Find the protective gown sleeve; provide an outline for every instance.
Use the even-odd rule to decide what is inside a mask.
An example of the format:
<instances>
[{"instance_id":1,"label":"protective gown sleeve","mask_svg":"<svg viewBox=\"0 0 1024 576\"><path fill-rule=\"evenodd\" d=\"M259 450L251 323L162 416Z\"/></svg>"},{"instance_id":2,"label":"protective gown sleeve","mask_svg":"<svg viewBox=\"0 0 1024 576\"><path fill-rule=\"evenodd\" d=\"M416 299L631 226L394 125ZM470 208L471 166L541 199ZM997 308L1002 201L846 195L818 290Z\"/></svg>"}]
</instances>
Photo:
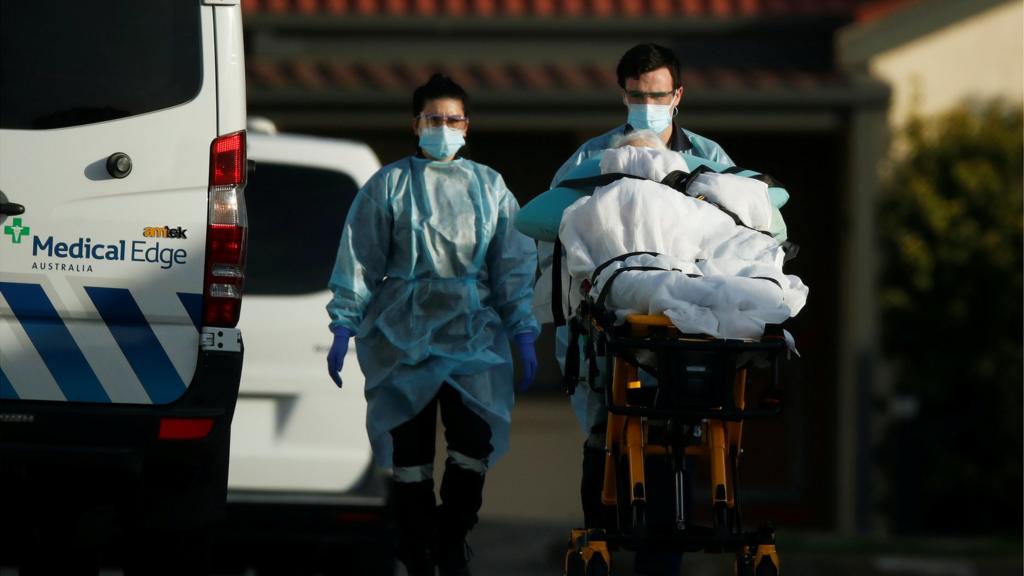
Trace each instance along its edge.
<instances>
[{"instance_id":1,"label":"protective gown sleeve","mask_svg":"<svg viewBox=\"0 0 1024 576\"><path fill-rule=\"evenodd\" d=\"M717 142L684 129L684 132L689 139L694 149L693 154L702 158L727 166L734 166L735 164L726 152Z\"/></svg>"},{"instance_id":2,"label":"protective gown sleeve","mask_svg":"<svg viewBox=\"0 0 1024 576\"><path fill-rule=\"evenodd\" d=\"M580 146L573 155L568 158L556 172L550 184L549 188L554 188L565 178L566 174L583 162L589 155L588 142Z\"/></svg>"},{"instance_id":3,"label":"protective gown sleeve","mask_svg":"<svg viewBox=\"0 0 1024 576\"><path fill-rule=\"evenodd\" d=\"M533 314L532 307L534 278L537 267L537 253L534 241L514 229L513 220L519 208L517 201L499 176L494 184L501 198L498 209L497 224L486 254L492 303L499 314L507 331L510 336L525 332L540 333L540 328Z\"/></svg>"},{"instance_id":4,"label":"protective gown sleeve","mask_svg":"<svg viewBox=\"0 0 1024 576\"><path fill-rule=\"evenodd\" d=\"M333 296L327 307L331 321L330 328L343 327L357 334L366 307L386 273L393 219L387 199L389 177L379 172L359 191L348 212L329 285Z\"/></svg>"}]
</instances>

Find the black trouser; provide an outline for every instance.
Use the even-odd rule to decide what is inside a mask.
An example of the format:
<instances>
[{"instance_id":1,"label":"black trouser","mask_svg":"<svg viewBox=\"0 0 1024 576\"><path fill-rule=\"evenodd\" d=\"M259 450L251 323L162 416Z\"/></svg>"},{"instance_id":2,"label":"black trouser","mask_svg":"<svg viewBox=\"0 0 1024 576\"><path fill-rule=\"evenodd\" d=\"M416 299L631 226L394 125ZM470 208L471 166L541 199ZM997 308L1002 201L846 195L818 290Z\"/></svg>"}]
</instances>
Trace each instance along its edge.
<instances>
[{"instance_id":1,"label":"black trouser","mask_svg":"<svg viewBox=\"0 0 1024 576\"><path fill-rule=\"evenodd\" d=\"M465 563L462 553L466 534L478 521L477 513L482 503L485 463L493 450L490 425L463 403L460 393L445 383L434 398L418 415L391 431L393 446L393 464L396 470L394 497L399 535L398 557L410 568L432 564ZM448 452L440 490L441 504L436 513L431 470L435 454L435 437L438 405L440 409ZM404 473L410 469L422 471L419 479Z\"/></svg>"}]
</instances>

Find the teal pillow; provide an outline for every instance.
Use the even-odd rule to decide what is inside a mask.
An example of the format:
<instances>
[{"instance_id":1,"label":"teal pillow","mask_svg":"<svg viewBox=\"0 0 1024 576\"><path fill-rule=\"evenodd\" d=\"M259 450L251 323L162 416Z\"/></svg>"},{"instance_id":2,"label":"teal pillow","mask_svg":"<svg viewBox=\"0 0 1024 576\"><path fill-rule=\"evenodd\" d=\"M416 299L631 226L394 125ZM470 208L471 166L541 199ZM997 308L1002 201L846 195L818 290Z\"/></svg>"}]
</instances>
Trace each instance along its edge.
<instances>
[{"instance_id":1,"label":"teal pillow","mask_svg":"<svg viewBox=\"0 0 1024 576\"><path fill-rule=\"evenodd\" d=\"M555 187L537 196L521 208L515 217L514 226L523 234L537 240L553 242L557 236L563 211L575 201L591 193L591 188L576 189L563 187ZM600 175L600 154L584 161L568 172L563 180L591 177Z\"/></svg>"}]
</instances>

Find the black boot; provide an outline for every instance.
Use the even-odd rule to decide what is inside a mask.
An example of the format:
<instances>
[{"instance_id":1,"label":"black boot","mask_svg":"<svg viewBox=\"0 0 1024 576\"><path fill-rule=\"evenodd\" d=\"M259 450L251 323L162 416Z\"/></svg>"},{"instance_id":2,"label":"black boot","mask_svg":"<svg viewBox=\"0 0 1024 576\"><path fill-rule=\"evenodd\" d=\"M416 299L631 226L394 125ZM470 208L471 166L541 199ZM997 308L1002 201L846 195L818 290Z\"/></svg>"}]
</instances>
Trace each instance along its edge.
<instances>
[{"instance_id":1,"label":"black boot","mask_svg":"<svg viewBox=\"0 0 1024 576\"><path fill-rule=\"evenodd\" d=\"M393 482L392 493L398 532L397 557L406 567L409 576L434 576L435 559L431 553L431 545L434 541L436 530L436 509L432 479L413 483Z\"/></svg>"},{"instance_id":2,"label":"black boot","mask_svg":"<svg viewBox=\"0 0 1024 576\"><path fill-rule=\"evenodd\" d=\"M467 576L471 574L469 567L471 552L466 541L467 534L478 521L477 513L482 504L482 491L485 478L483 474L462 468L449 459L446 463L446 467L440 491L442 503L439 507L438 541L436 551L440 576Z\"/></svg>"}]
</instances>

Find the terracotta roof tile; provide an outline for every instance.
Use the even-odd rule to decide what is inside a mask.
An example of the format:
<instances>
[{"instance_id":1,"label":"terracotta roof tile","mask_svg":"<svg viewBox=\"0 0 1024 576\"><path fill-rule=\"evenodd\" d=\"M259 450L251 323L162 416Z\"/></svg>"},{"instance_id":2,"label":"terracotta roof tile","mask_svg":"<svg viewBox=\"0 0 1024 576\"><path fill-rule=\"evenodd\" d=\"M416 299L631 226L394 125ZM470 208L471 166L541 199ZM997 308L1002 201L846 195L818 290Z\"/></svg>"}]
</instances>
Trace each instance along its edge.
<instances>
[{"instance_id":1,"label":"terracotta roof tile","mask_svg":"<svg viewBox=\"0 0 1024 576\"><path fill-rule=\"evenodd\" d=\"M759 0L739 0L737 10L738 13L744 16L756 15L760 11L762 2Z\"/></svg>"},{"instance_id":2,"label":"terracotta roof tile","mask_svg":"<svg viewBox=\"0 0 1024 576\"><path fill-rule=\"evenodd\" d=\"M325 10L327 13L335 15L347 13L349 9L349 0L326 0L324 4Z\"/></svg>"},{"instance_id":3,"label":"terracotta roof tile","mask_svg":"<svg viewBox=\"0 0 1024 576\"><path fill-rule=\"evenodd\" d=\"M324 65L324 69L327 75L337 87L345 89L355 89L363 84L363 80L357 75L349 64L338 62L331 62Z\"/></svg>"},{"instance_id":4,"label":"terracotta roof tile","mask_svg":"<svg viewBox=\"0 0 1024 576\"><path fill-rule=\"evenodd\" d=\"M402 82L407 90L411 91L417 87L425 84L430 79L430 75L436 72L434 69L419 65L404 63L400 63L391 67L395 75L402 79Z\"/></svg>"},{"instance_id":5,"label":"terracotta roof tile","mask_svg":"<svg viewBox=\"0 0 1024 576\"><path fill-rule=\"evenodd\" d=\"M530 0L529 4L531 15L542 17L549 17L557 13L557 9L556 0Z\"/></svg>"},{"instance_id":6,"label":"terracotta roof tile","mask_svg":"<svg viewBox=\"0 0 1024 576\"><path fill-rule=\"evenodd\" d=\"M586 0L561 0L560 4L561 8L561 14L571 17L579 16L585 13L586 9Z\"/></svg>"},{"instance_id":7,"label":"terracotta roof tile","mask_svg":"<svg viewBox=\"0 0 1024 576\"><path fill-rule=\"evenodd\" d=\"M379 11L378 0L354 0L354 12L361 15L376 15Z\"/></svg>"},{"instance_id":8,"label":"terracotta roof tile","mask_svg":"<svg viewBox=\"0 0 1024 576\"><path fill-rule=\"evenodd\" d=\"M703 4L705 3L701 0L679 0L681 11L683 15L690 16L698 16L703 14L705 10Z\"/></svg>"},{"instance_id":9,"label":"terracotta roof tile","mask_svg":"<svg viewBox=\"0 0 1024 576\"><path fill-rule=\"evenodd\" d=\"M404 62L371 63L362 61L310 60L278 61L250 58L247 64L249 86L270 91L287 88L315 91L338 89L349 91L363 90L405 93L422 84L435 72L443 72L471 92L530 93L556 91L581 94L617 90L615 74L605 65L590 63L543 62L539 63L515 62L486 62L415 64ZM810 72L792 69L757 69L743 70L717 67L708 69L684 68L682 75L683 83L687 90L747 91L806 90L839 85L843 78L833 73Z\"/></svg>"},{"instance_id":10,"label":"terracotta roof tile","mask_svg":"<svg viewBox=\"0 0 1024 576\"><path fill-rule=\"evenodd\" d=\"M561 87L574 91L583 91L588 90L592 87L592 82L582 69L578 66L566 63L551 63L542 68L550 77L554 78Z\"/></svg>"},{"instance_id":11,"label":"terracotta roof tile","mask_svg":"<svg viewBox=\"0 0 1024 576\"><path fill-rule=\"evenodd\" d=\"M669 16L674 14L674 6L672 0L650 0L650 12L653 16L660 17Z\"/></svg>"},{"instance_id":12,"label":"terracotta roof tile","mask_svg":"<svg viewBox=\"0 0 1024 576\"><path fill-rule=\"evenodd\" d=\"M438 6L436 0L414 0L414 12L423 16L430 16L435 15L438 11Z\"/></svg>"},{"instance_id":13,"label":"terracotta roof tile","mask_svg":"<svg viewBox=\"0 0 1024 576\"><path fill-rule=\"evenodd\" d=\"M481 85L501 91L511 89L514 84L508 70L504 65L492 64L475 64L470 67L481 80Z\"/></svg>"},{"instance_id":14,"label":"terracotta roof tile","mask_svg":"<svg viewBox=\"0 0 1024 576\"><path fill-rule=\"evenodd\" d=\"M782 78L774 71L763 69L749 71L746 75L753 88L760 90L776 90L783 87Z\"/></svg>"},{"instance_id":15,"label":"terracotta roof tile","mask_svg":"<svg viewBox=\"0 0 1024 576\"><path fill-rule=\"evenodd\" d=\"M726 89L737 89L742 88L746 81L744 77L735 70L715 67L709 70L708 74L710 82L714 86Z\"/></svg>"},{"instance_id":16,"label":"terracotta roof tile","mask_svg":"<svg viewBox=\"0 0 1024 576\"><path fill-rule=\"evenodd\" d=\"M450 16L461 17L467 15L467 4L466 0L442 0L442 10L445 14Z\"/></svg>"},{"instance_id":17,"label":"terracotta roof tile","mask_svg":"<svg viewBox=\"0 0 1024 576\"><path fill-rule=\"evenodd\" d=\"M478 16L487 17L494 16L497 12L497 0L472 0L472 13Z\"/></svg>"},{"instance_id":18,"label":"terracotta roof tile","mask_svg":"<svg viewBox=\"0 0 1024 576\"><path fill-rule=\"evenodd\" d=\"M246 66L248 79L258 84L265 85L269 87L282 87L288 85L289 81L283 74L280 67L277 63L269 62L262 62L257 60L247 62Z\"/></svg>"},{"instance_id":19,"label":"terracotta roof tile","mask_svg":"<svg viewBox=\"0 0 1024 576\"><path fill-rule=\"evenodd\" d=\"M685 90L694 89L700 89L704 87L708 84L708 80L703 71L693 68L684 68L681 72L682 83Z\"/></svg>"},{"instance_id":20,"label":"terracotta roof tile","mask_svg":"<svg viewBox=\"0 0 1024 576\"><path fill-rule=\"evenodd\" d=\"M513 16L525 16L528 10L526 0L501 0L500 3L502 9L501 11L504 15Z\"/></svg>"},{"instance_id":21,"label":"terracotta roof tile","mask_svg":"<svg viewBox=\"0 0 1024 576\"><path fill-rule=\"evenodd\" d=\"M321 13L334 15L353 14L364 16L407 16L430 17L439 15L489 17L506 16L540 18L587 16L600 18L685 16L718 18L785 15L803 13L870 14L887 10L893 5L901 6L919 0L653 0L242 0L242 8L246 13L293 14L314 17Z\"/></svg>"},{"instance_id":22,"label":"terracotta roof tile","mask_svg":"<svg viewBox=\"0 0 1024 576\"><path fill-rule=\"evenodd\" d=\"M788 86L799 89L809 89L814 87L819 84L819 77L805 71L797 70L788 70L781 73L783 78Z\"/></svg>"},{"instance_id":23,"label":"terracotta roof tile","mask_svg":"<svg viewBox=\"0 0 1024 576\"><path fill-rule=\"evenodd\" d=\"M291 71L297 83L305 88L313 90L320 90L324 88L327 83L325 80L322 70L318 64L308 61L300 61L292 64Z\"/></svg>"},{"instance_id":24,"label":"terracotta roof tile","mask_svg":"<svg viewBox=\"0 0 1024 576\"><path fill-rule=\"evenodd\" d=\"M391 66L367 63L359 63L354 65L354 69L358 76L365 79L367 87L382 91L396 91L405 88L404 84L401 79L394 71Z\"/></svg>"},{"instance_id":25,"label":"terracotta roof tile","mask_svg":"<svg viewBox=\"0 0 1024 576\"><path fill-rule=\"evenodd\" d=\"M615 72L609 69L608 65L602 64L598 64L588 63L581 66L585 74L591 78L594 85L601 88L618 87L617 77Z\"/></svg>"},{"instance_id":26,"label":"terracotta roof tile","mask_svg":"<svg viewBox=\"0 0 1024 576\"><path fill-rule=\"evenodd\" d=\"M537 91L549 89L551 83L549 78L546 74L527 64L521 63L514 63L509 65L509 71L511 76L517 80L519 85L529 91Z\"/></svg>"},{"instance_id":27,"label":"terracotta roof tile","mask_svg":"<svg viewBox=\"0 0 1024 576\"><path fill-rule=\"evenodd\" d=\"M319 0L296 0L295 7L295 11L301 14L314 14L320 12L320 4Z\"/></svg>"},{"instance_id":28,"label":"terracotta roof tile","mask_svg":"<svg viewBox=\"0 0 1024 576\"><path fill-rule=\"evenodd\" d=\"M594 15L606 17L613 15L615 11L615 6L613 0L591 0L590 8Z\"/></svg>"},{"instance_id":29,"label":"terracotta roof tile","mask_svg":"<svg viewBox=\"0 0 1024 576\"><path fill-rule=\"evenodd\" d=\"M385 0L384 5L384 9L387 14L398 16L405 16L410 10L410 4L409 0Z\"/></svg>"},{"instance_id":30,"label":"terracotta roof tile","mask_svg":"<svg viewBox=\"0 0 1024 576\"><path fill-rule=\"evenodd\" d=\"M267 11L278 13L285 13L289 12L291 8L288 0L265 0L264 6Z\"/></svg>"},{"instance_id":31,"label":"terracotta roof tile","mask_svg":"<svg viewBox=\"0 0 1024 576\"><path fill-rule=\"evenodd\" d=\"M621 0L619 8L623 16L632 17L638 17L647 15L648 11L645 0Z\"/></svg>"}]
</instances>

